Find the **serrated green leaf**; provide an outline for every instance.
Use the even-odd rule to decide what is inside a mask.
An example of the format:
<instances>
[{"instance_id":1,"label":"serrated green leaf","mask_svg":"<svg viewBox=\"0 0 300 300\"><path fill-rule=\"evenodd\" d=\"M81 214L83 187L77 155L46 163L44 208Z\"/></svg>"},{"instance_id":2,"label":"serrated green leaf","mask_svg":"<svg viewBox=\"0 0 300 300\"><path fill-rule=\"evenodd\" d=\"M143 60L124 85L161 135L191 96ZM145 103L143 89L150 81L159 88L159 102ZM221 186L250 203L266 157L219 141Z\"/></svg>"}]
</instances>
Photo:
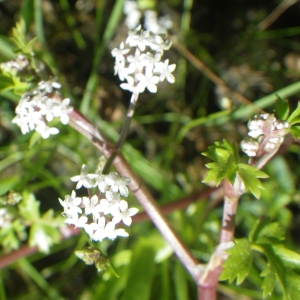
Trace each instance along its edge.
<instances>
[{"instance_id":1,"label":"serrated green leaf","mask_svg":"<svg viewBox=\"0 0 300 300\"><path fill-rule=\"evenodd\" d=\"M277 243L285 239L285 233L284 228L280 226L281 225L277 222L269 223L269 221L267 220L258 220L255 225L251 231L249 235L249 240L253 243L261 244L264 243L271 243L275 242Z\"/></svg>"},{"instance_id":2,"label":"serrated green leaf","mask_svg":"<svg viewBox=\"0 0 300 300\"><path fill-rule=\"evenodd\" d=\"M261 182L258 178L267 178L268 176L267 174L263 172L256 168L256 167L245 164L239 164L239 168L238 173L243 182L245 186L246 191L250 190L253 195L257 198L259 199L261 194L261 189L265 189L264 188Z\"/></svg>"},{"instance_id":3,"label":"serrated green leaf","mask_svg":"<svg viewBox=\"0 0 300 300\"><path fill-rule=\"evenodd\" d=\"M212 169L208 171L203 181L205 183L206 183L210 182L215 181L216 186L218 186L222 180L223 178L220 174L222 171L218 166L216 163L210 163L205 166L209 168Z\"/></svg>"},{"instance_id":4,"label":"serrated green leaf","mask_svg":"<svg viewBox=\"0 0 300 300\"><path fill-rule=\"evenodd\" d=\"M299 277L300 269L300 255L293 251L286 248L282 245L275 245L261 244L260 247L263 248L263 253L268 257L269 265L273 268L276 273L277 277L281 284L283 290L284 296L284 300L298 300L300 293L300 275Z\"/></svg>"},{"instance_id":5,"label":"serrated green leaf","mask_svg":"<svg viewBox=\"0 0 300 300\"><path fill-rule=\"evenodd\" d=\"M289 117L287 120L291 125L295 124L300 122L300 102L298 102L298 106L297 107Z\"/></svg>"},{"instance_id":6,"label":"serrated green leaf","mask_svg":"<svg viewBox=\"0 0 300 300\"><path fill-rule=\"evenodd\" d=\"M264 227L260 232L257 239L257 243L264 243L277 241L278 242L284 240L285 237L284 236L285 231L284 230L280 225L279 223L275 222Z\"/></svg>"},{"instance_id":7,"label":"serrated green leaf","mask_svg":"<svg viewBox=\"0 0 300 300\"><path fill-rule=\"evenodd\" d=\"M26 45L26 25L24 20L23 19L19 19L21 20L15 24L17 25L12 29L12 38L14 41L17 47L21 49Z\"/></svg>"},{"instance_id":8,"label":"serrated green leaf","mask_svg":"<svg viewBox=\"0 0 300 300\"><path fill-rule=\"evenodd\" d=\"M220 280L229 280L230 283L236 279L237 280L237 284L241 284L245 279L249 273L253 258L253 253L251 247L251 243L250 245L249 240L245 238L235 240L236 245L232 248L227 251L230 255L228 259L223 264L224 269L220 277Z\"/></svg>"},{"instance_id":9,"label":"serrated green leaf","mask_svg":"<svg viewBox=\"0 0 300 300\"><path fill-rule=\"evenodd\" d=\"M275 105L275 113L278 119L283 120L287 120L287 119L289 115L290 107L289 109L289 104L287 100L283 99L278 95L276 95L277 99Z\"/></svg>"},{"instance_id":10,"label":"serrated green leaf","mask_svg":"<svg viewBox=\"0 0 300 300\"><path fill-rule=\"evenodd\" d=\"M230 156L230 154L228 150L227 149L217 148L215 150L216 158L219 164L224 165L226 164Z\"/></svg>"},{"instance_id":11,"label":"serrated green leaf","mask_svg":"<svg viewBox=\"0 0 300 300\"><path fill-rule=\"evenodd\" d=\"M263 277L264 277L262 285L263 293L263 298L265 298L272 294L273 291L276 283L276 274L274 268L271 267L273 266L268 266L261 272L260 276Z\"/></svg>"},{"instance_id":12,"label":"serrated green leaf","mask_svg":"<svg viewBox=\"0 0 300 300\"><path fill-rule=\"evenodd\" d=\"M238 153L236 148L234 144L230 144L228 141L224 140L222 144L217 142L212 146L209 147L209 151L201 154L207 156L215 162L206 165L206 167L210 169L207 173L206 177L204 178L203 182L208 182L215 181L217 187L223 179L227 178L232 185L235 181L239 158Z\"/></svg>"}]
</instances>

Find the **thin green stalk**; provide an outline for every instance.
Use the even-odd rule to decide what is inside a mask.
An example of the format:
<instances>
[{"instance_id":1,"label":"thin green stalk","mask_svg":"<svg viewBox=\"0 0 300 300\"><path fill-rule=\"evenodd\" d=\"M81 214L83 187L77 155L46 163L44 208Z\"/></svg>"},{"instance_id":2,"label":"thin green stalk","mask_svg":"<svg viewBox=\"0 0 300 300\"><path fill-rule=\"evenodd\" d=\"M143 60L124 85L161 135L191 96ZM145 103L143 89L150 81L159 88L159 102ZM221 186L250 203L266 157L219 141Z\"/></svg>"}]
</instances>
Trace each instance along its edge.
<instances>
[{"instance_id":1,"label":"thin green stalk","mask_svg":"<svg viewBox=\"0 0 300 300\"><path fill-rule=\"evenodd\" d=\"M20 258L19 263L23 271L25 271L28 276L34 281L35 281L38 286L45 292L49 300L50 299L56 300L63 299L56 289L50 286L47 282L42 276L33 266L31 263L29 263L27 259L21 259Z\"/></svg>"},{"instance_id":2,"label":"thin green stalk","mask_svg":"<svg viewBox=\"0 0 300 300\"><path fill-rule=\"evenodd\" d=\"M108 172L117 154L121 149L127 137L132 118L134 114L136 104L138 99L139 93L134 92L132 95L126 117L126 120L124 125L122 128L120 136L118 141L116 145L116 149L114 153L110 156L105 165L102 172L103 172L103 174L109 173Z\"/></svg>"},{"instance_id":3,"label":"thin green stalk","mask_svg":"<svg viewBox=\"0 0 300 300\"><path fill-rule=\"evenodd\" d=\"M121 132L119 140L116 145L117 146L117 150L120 150L122 147L127 137L132 118L134 114L136 104L138 99L139 93L135 93L135 91L132 95L126 117L126 120Z\"/></svg>"},{"instance_id":4,"label":"thin green stalk","mask_svg":"<svg viewBox=\"0 0 300 300\"><path fill-rule=\"evenodd\" d=\"M272 105L274 105L277 99L277 95L281 97L283 99L285 99L300 92L300 81L297 82L292 84L273 93L258 100L254 102L253 101L254 106L244 106L238 109L234 112L233 112L231 116L226 116L221 118L217 120L215 124L217 125L221 125L231 120L239 120L237 119L245 120L249 119L255 112L254 108L257 107L263 109Z\"/></svg>"},{"instance_id":5,"label":"thin green stalk","mask_svg":"<svg viewBox=\"0 0 300 300\"><path fill-rule=\"evenodd\" d=\"M7 298L6 296L4 283L2 278L0 276L0 299L2 300L6 300Z\"/></svg>"},{"instance_id":6,"label":"thin green stalk","mask_svg":"<svg viewBox=\"0 0 300 300\"><path fill-rule=\"evenodd\" d=\"M277 99L277 95L284 99L285 99L300 92L300 81L299 81L277 91L256 101L250 106L243 106L233 112L229 110L220 111L198 119L190 121L182 127L178 135L178 140L181 141L190 130L197 126L203 125L208 126L214 125L219 126L231 121L237 120L241 120L245 121L251 117L257 112L256 109L259 108L263 109L272 105L274 105Z\"/></svg>"},{"instance_id":7,"label":"thin green stalk","mask_svg":"<svg viewBox=\"0 0 300 300\"><path fill-rule=\"evenodd\" d=\"M93 95L96 90L98 83L98 77L97 73L100 62L105 52L106 47L108 43L111 39L119 23L122 13L123 4L124 0L117 0L115 4L112 12L110 16L103 35L101 42L96 39L95 44L95 50L92 70L86 86L85 93L81 103L80 110L83 114L88 115L90 110L90 105ZM98 26L102 23L101 19L98 19ZM99 6L100 8L103 8L103 6Z\"/></svg>"},{"instance_id":8,"label":"thin green stalk","mask_svg":"<svg viewBox=\"0 0 300 300\"><path fill-rule=\"evenodd\" d=\"M42 1L40 0L34 0L34 16L36 31L37 39L41 44L45 44L45 39L43 22L42 3Z\"/></svg>"},{"instance_id":9,"label":"thin green stalk","mask_svg":"<svg viewBox=\"0 0 300 300\"><path fill-rule=\"evenodd\" d=\"M75 18L70 9L70 6L68 1L66 0L60 0L60 2L61 6L64 11L68 25L72 31L72 34L75 42L78 47L78 48L83 49L87 46L86 45L85 41L82 36L79 30L76 29L76 22Z\"/></svg>"}]
</instances>

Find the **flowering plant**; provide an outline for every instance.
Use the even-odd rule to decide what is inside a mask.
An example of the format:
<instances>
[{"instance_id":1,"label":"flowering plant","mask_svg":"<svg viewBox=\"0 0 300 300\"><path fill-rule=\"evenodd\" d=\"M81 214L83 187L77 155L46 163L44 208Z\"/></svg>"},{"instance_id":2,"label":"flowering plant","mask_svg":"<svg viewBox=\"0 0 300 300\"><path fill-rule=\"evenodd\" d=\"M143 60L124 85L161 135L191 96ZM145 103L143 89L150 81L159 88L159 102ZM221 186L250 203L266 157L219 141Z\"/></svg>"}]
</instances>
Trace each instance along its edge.
<instances>
[{"instance_id":1,"label":"flowering plant","mask_svg":"<svg viewBox=\"0 0 300 300\"><path fill-rule=\"evenodd\" d=\"M116 172L111 172L107 175L101 174L87 174L86 165L82 165L81 174L70 178L72 181L77 182L76 189L79 189L83 186L89 190L89 197L77 197L74 189L71 194L66 196L64 200L59 199L60 202L64 209L64 214L67 218L65 222L80 228L84 228L91 240L98 241L102 241L105 237L113 240L118 236L128 237L128 233L122 228L115 229L116 224L118 224L122 220L125 225L130 226L132 222L131 217L135 215L139 210L136 208L128 208L128 204L126 200L121 200L119 196L128 197L128 190L127 186L130 182L129 178L124 176L120 177ZM97 187L98 192L91 196L91 188ZM87 219L91 215L91 220ZM110 214L111 219L108 218Z\"/></svg>"},{"instance_id":2,"label":"flowering plant","mask_svg":"<svg viewBox=\"0 0 300 300\"><path fill-rule=\"evenodd\" d=\"M35 2L35 26L30 26L28 13L33 1L25 1L22 10L26 18L13 29L13 43L17 48L10 52L6 62L1 62L0 87L0 139L3 143L0 150L0 245L4 255L0 259L0 267L38 250L51 254L50 268L35 262L40 256L19 260L16 265L32 289L30 278L37 283L38 296L42 288L48 299L60 299L70 294L67 289L75 291L69 298L83 297L136 299L156 297L156 291L163 291L162 298L194 298L196 284L199 299L213 300L223 293L230 299L239 294L259 299L268 297L294 299L298 298L300 258L290 238L285 241L285 236L294 237L289 229L293 228L299 197L297 190L297 141L300 137L300 106L282 99L278 95L290 96L300 90L299 82L256 102L250 101L240 93L256 87L266 93L271 86L258 71L252 73L249 66L232 67L223 80L183 45L195 48L190 39L187 25L193 2L185 1L180 33L176 38L167 34L168 17L160 16L156 10L143 8L144 2L151 6L152 1L124 1L125 23L130 29L127 37L110 22L102 29L102 4L98 1L77 0L74 7L86 7L81 21L96 16L96 32L104 35L102 40L90 33L90 22L82 22L85 31L77 30L67 1L60 1L70 27L62 33L72 36L80 51L64 56L57 50L53 59L48 51L60 37L49 38L41 26L51 21L51 13L41 20L42 10L52 11L49 1L39 7L39 1ZM123 107L110 94L121 95L122 91L111 82L105 83L114 72L121 81L120 88L132 94L125 121L119 136L115 129L121 122ZM215 84L219 100L225 100L220 111L209 113L213 93L205 89L209 79ZM134 127L136 137L127 140L127 134L138 100L142 100L144 92L151 101L140 101ZM95 41L95 55L82 61L79 57L85 49L89 37ZM53 278L64 277L67 270L76 289L52 283ZM81 273L83 265L70 256L70 249L88 265L94 265L101 276L93 276L93 268ZM197 49L197 56L204 55L210 65L214 62L204 47ZM117 27L116 15L123 1L116 0L112 17ZM147 223L133 229L128 226L150 218L154 226ZM26 36L37 27L37 38L28 42ZM192 63L194 72L201 71L205 76L189 73L188 62ZM0 34L0 51L9 48ZM109 54L103 51L105 45L117 45ZM130 194L134 195L139 204L130 205L133 199L125 200ZM174 259L168 259L174 252L186 270ZM157 96L160 86L170 92ZM280 155L291 149L290 160ZM92 66L90 77L86 78L86 66ZM86 165L99 166L90 173ZM61 75L72 64L72 72ZM65 257L65 263L55 264L61 257ZM266 112L267 106L274 103L275 107ZM172 44L177 52L168 52ZM86 87L77 82L78 75ZM114 34L116 42L108 43ZM86 283L87 278L92 278L91 285ZM169 217L165 215L181 208ZM238 287L231 286L235 279ZM4 289L0 281L1 296ZM221 63L216 70L224 69ZM152 110L154 114L142 115ZM106 119L101 118L104 109ZM218 204L222 199L224 208ZM20 131L27 136L19 136ZM185 37L185 43L179 43ZM239 239L235 233L237 227Z\"/></svg>"}]
</instances>

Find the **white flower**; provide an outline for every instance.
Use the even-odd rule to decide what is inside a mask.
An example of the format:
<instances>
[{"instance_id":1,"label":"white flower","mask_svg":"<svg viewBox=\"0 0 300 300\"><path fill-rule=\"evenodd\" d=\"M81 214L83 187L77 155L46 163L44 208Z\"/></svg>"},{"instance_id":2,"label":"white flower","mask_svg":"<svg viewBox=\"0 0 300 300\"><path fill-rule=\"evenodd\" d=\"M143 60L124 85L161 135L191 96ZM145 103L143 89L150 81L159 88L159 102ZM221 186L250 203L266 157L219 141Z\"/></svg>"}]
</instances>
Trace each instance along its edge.
<instances>
[{"instance_id":1,"label":"white flower","mask_svg":"<svg viewBox=\"0 0 300 300\"><path fill-rule=\"evenodd\" d=\"M98 197L97 195L93 195L91 199L87 197L83 197L82 201L85 207L85 215L92 214L96 213L95 208L98 203Z\"/></svg>"},{"instance_id":2,"label":"white flower","mask_svg":"<svg viewBox=\"0 0 300 300\"><path fill-rule=\"evenodd\" d=\"M102 199L100 202L99 208L98 206L97 208L98 210L103 212L105 215L110 214L114 215L115 214L119 212L119 208L120 196L118 193L113 193L109 191L107 191L106 194L106 199Z\"/></svg>"},{"instance_id":3,"label":"white flower","mask_svg":"<svg viewBox=\"0 0 300 300\"><path fill-rule=\"evenodd\" d=\"M54 107L57 105L59 105L59 101L55 100L54 100L51 98L43 97L47 99L40 99L43 101L39 101L37 104L40 109L40 111L39 109L40 114L45 116L47 121L50 122L54 119ZM36 95L35 97L37 97Z\"/></svg>"},{"instance_id":4,"label":"white flower","mask_svg":"<svg viewBox=\"0 0 300 300\"><path fill-rule=\"evenodd\" d=\"M101 241L105 238L114 239L118 236L128 237L128 233L122 228L115 229L115 224L120 222L122 220L125 225L129 226L132 222L131 217L137 213L139 209L133 208L128 208L128 203L124 200L120 200L120 196L119 191L123 195L128 195L128 190L127 186L130 182L129 178L124 176L122 177L113 171L107 175L101 174L87 174L87 170L86 165L83 165L80 175L72 177L73 181L77 181L80 187L85 186L88 188L98 186L103 192L105 191L105 198L100 200L97 194L89 197L77 197L74 189L70 195L66 195L64 200L59 199L60 202L64 209L63 215L66 216L65 223L74 225L80 228L84 228L91 240L97 241ZM93 179L96 179L94 185L93 183ZM0 211L0 221L1 219L1 209ZM110 187L109 191L105 190Z\"/></svg>"},{"instance_id":5,"label":"white flower","mask_svg":"<svg viewBox=\"0 0 300 300\"><path fill-rule=\"evenodd\" d=\"M140 21L140 19L142 16L141 12L137 9L137 5L136 1L126 1L124 2L123 13L127 15L125 21L126 26L130 29L132 29L136 28Z\"/></svg>"},{"instance_id":6,"label":"white flower","mask_svg":"<svg viewBox=\"0 0 300 300\"><path fill-rule=\"evenodd\" d=\"M144 25L146 29L154 33L161 33L160 29L161 29L160 25L158 23L157 18L157 14L155 11L151 10L146 10L144 14L145 16L145 18Z\"/></svg>"},{"instance_id":7,"label":"white flower","mask_svg":"<svg viewBox=\"0 0 300 300\"><path fill-rule=\"evenodd\" d=\"M89 227L88 229L91 234L90 235L91 239L97 241L101 241L105 238L107 237L105 227L105 217L102 217L98 219L98 223L96 225L92 225L90 229ZM94 231L96 232L93 232Z\"/></svg>"},{"instance_id":8,"label":"white flower","mask_svg":"<svg viewBox=\"0 0 300 300\"><path fill-rule=\"evenodd\" d=\"M166 78L169 83L173 83L175 82L175 78L171 73L175 70L176 66L175 64L169 65L169 61L168 59L163 62L165 63L160 62L156 63L153 72L159 74L160 81L162 81Z\"/></svg>"},{"instance_id":9,"label":"white flower","mask_svg":"<svg viewBox=\"0 0 300 300\"><path fill-rule=\"evenodd\" d=\"M40 122L36 128L35 130L39 133L40 133L43 138L46 139L51 135L55 135L59 133L59 131L58 129L54 127L50 127L45 124L47 123L41 122Z\"/></svg>"},{"instance_id":10,"label":"white flower","mask_svg":"<svg viewBox=\"0 0 300 300\"><path fill-rule=\"evenodd\" d=\"M65 224L66 223L70 225L74 225L76 227L81 228L85 227L88 220L89 219L85 216L80 216L79 218L77 214L75 215L69 216L69 218L65 220Z\"/></svg>"},{"instance_id":11,"label":"white flower","mask_svg":"<svg viewBox=\"0 0 300 300\"><path fill-rule=\"evenodd\" d=\"M145 51L146 47L148 44L147 37L145 37L145 34L141 33L141 34L136 31L132 31L134 32L129 32L129 34L126 40L126 44L127 44L131 47L138 47L141 51Z\"/></svg>"},{"instance_id":12,"label":"white flower","mask_svg":"<svg viewBox=\"0 0 300 300\"><path fill-rule=\"evenodd\" d=\"M129 62L128 70L128 74L130 74L136 72L136 71L141 72L143 68L144 64L143 63L143 57L141 57L141 53L140 52L137 48L134 55L130 55L127 57L127 61Z\"/></svg>"},{"instance_id":13,"label":"white flower","mask_svg":"<svg viewBox=\"0 0 300 300\"><path fill-rule=\"evenodd\" d=\"M60 84L52 81L47 82L41 81L39 84L38 88L29 93L25 93L22 97L15 111L17 116L11 121L20 127L23 134L25 134L31 131L35 130L40 133L43 138L45 139L52 135L58 134L59 130L56 128L48 126L48 122L51 122L55 117L60 118L60 120L63 124L67 124L69 121L69 113L74 109L69 104L71 100L67 98L61 101L55 98L55 94L51 97L47 96L55 89L60 88Z\"/></svg>"},{"instance_id":14,"label":"white flower","mask_svg":"<svg viewBox=\"0 0 300 300\"><path fill-rule=\"evenodd\" d=\"M119 229L115 229L115 223L113 222L108 222L105 227L105 231L106 237L112 240L114 240L117 236L121 236L126 237L128 236L128 234L125 230L121 228Z\"/></svg>"},{"instance_id":15,"label":"white flower","mask_svg":"<svg viewBox=\"0 0 300 300\"><path fill-rule=\"evenodd\" d=\"M53 110L52 110L55 117L59 117L62 124L66 125L69 121L69 114L73 111L73 107L69 106L70 102L70 100L69 98L65 98L55 106L53 108Z\"/></svg>"},{"instance_id":16,"label":"white flower","mask_svg":"<svg viewBox=\"0 0 300 300\"><path fill-rule=\"evenodd\" d=\"M172 73L175 69L175 64L169 65L169 60L161 61L164 50L170 49L171 42L162 38L161 36L154 34L149 31L142 31L139 25L134 31L130 31L126 40L126 44L133 49L125 49L124 43L121 43L120 48L113 49L112 54L115 58L115 74L118 74L121 81L126 80L127 82L122 83L120 87L133 93L138 94L144 92L146 88L152 93L156 93L157 89L157 84L165 79L170 83L174 83L175 79ZM125 53L128 54L127 58L123 57ZM130 55L130 51L135 53Z\"/></svg>"},{"instance_id":17,"label":"white flower","mask_svg":"<svg viewBox=\"0 0 300 300\"><path fill-rule=\"evenodd\" d=\"M129 192L128 191L127 185L129 185L131 181L130 178L129 178L125 176L120 177L118 173L114 172L110 172L109 175L105 176L105 181L108 186L110 186L110 191L114 193L116 193L119 191L122 196L127 197Z\"/></svg>"},{"instance_id":18,"label":"white flower","mask_svg":"<svg viewBox=\"0 0 300 300\"><path fill-rule=\"evenodd\" d=\"M124 41L123 43L122 41L119 48L114 48L111 52L112 56L116 58L116 60L118 59L122 60L124 59L124 55L125 55L131 50L129 49L125 49Z\"/></svg>"},{"instance_id":19,"label":"white flower","mask_svg":"<svg viewBox=\"0 0 300 300\"><path fill-rule=\"evenodd\" d=\"M139 82L137 86L139 90L143 90L144 91L146 87L151 93L156 93L157 91L157 87L156 85L159 81L159 77L155 76L153 76L152 72L149 72L149 73L145 75L141 73L137 74L136 77L137 78Z\"/></svg>"},{"instance_id":20,"label":"white flower","mask_svg":"<svg viewBox=\"0 0 300 300\"><path fill-rule=\"evenodd\" d=\"M130 92L138 94L144 91L145 89L144 87L140 87L137 85L136 84L134 78L130 76L128 76L125 78L127 81L127 83L122 83L120 86L122 89L130 91Z\"/></svg>"},{"instance_id":21,"label":"white flower","mask_svg":"<svg viewBox=\"0 0 300 300\"><path fill-rule=\"evenodd\" d=\"M97 223L93 222L91 222L93 223L85 224L84 228L88 235L89 235L90 239L94 238L93 237L94 232L99 228L99 225ZM106 218L102 217L100 218L98 220L99 223L100 219L102 220L102 218L104 219L104 225L105 223L105 219Z\"/></svg>"},{"instance_id":22,"label":"white flower","mask_svg":"<svg viewBox=\"0 0 300 300\"><path fill-rule=\"evenodd\" d=\"M158 57L157 55L153 56L153 54L149 52L148 52L140 55L139 59L143 67L146 67L147 70L153 70L155 64L160 61L161 56L159 55Z\"/></svg>"},{"instance_id":23,"label":"white flower","mask_svg":"<svg viewBox=\"0 0 300 300\"><path fill-rule=\"evenodd\" d=\"M61 88L61 84L57 83L59 82L51 81L41 81L38 85L38 89L42 91L45 91L46 93L50 93L54 90L52 89L59 89Z\"/></svg>"},{"instance_id":24,"label":"white flower","mask_svg":"<svg viewBox=\"0 0 300 300\"><path fill-rule=\"evenodd\" d=\"M80 197L77 197L75 191L73 190L71 194L72 195L66 195L64 201L60 199L59 200L64 209L64 213L67 215L71 216L81 214L82 212L81 208L78 206L81 204L82 200Z\"/></svg>"},{"instance_id":25,"label":"white flower","mask_svg":"<svg viewBox=\"0 0 300 300\"><path fill-rule=\"evenodd\" d=\"M95 186L98 186L98 189L103 193L105 193L107 189L107 185L105 181L105 178L106 176L102 174L101 174L97 176Z\"/></svg>"},{"instance_id":26,"label":"white flower","mask_svg":"<svg viewBox=\"0 0 300 300\"><path fill-rule=\"evenodd\" d=\"M118 223L122 220L125 225L130 226L132 222L132 221L131 217L135 215L138 211L138 209L136 208L132 208L128 209L128 204L125 200L121 200L119 204L119 206L120 212L114 215L113 222Z\"/></svg>"},{"instance_id":27,"label":"white flower","mask_svg":"<svg viewBox=\"0 0 300 300\"><path fill-rule=\"evenodd\" d=\"M83 185L86 188L92 188L94 185L95 184L91 181L96 178L97 178L98 175L96 174L87 174L87 166L84 164L81 169L81 174L70 178L72 182L78 182L76 186L76 189L80 189Z\"/></svg>"}]
</instances>

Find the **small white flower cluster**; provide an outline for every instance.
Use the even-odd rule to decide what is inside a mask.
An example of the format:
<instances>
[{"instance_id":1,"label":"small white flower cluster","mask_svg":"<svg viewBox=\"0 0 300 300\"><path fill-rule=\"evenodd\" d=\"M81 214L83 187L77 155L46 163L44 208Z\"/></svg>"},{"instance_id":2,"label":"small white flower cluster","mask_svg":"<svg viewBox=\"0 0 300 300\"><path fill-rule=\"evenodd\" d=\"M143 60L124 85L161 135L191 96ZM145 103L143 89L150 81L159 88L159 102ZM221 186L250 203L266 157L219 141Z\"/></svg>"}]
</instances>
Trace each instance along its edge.
<instances>
[{"instance_id":1,"label":"small white flower cluster","mask_svg":"<svg viewBox=\"0 0 300 300\"><path fill-rule=\"evenodd\" d=\"M29 60L24 55L20 54L19 54L17 58L14 60L3 63L0 64L0 66L3 71L16 73L17 72L24 70L29 64Z\"/></svg>"},{"instance_id":2,"label":"small white flower cluster","mask_svg":"<svg viewBox=\"0 0 300 300\"><path fill-rule=\"evenodd\" d=\"M97 193L89 197L77 197L75 191L72 191L71 195L67 195L64 200L59 199L60 202L64 209L63 213L67 218L65 222L80 228L84 228L91 240L98 241L102 241L105 237L113 240L118 236L128 237L128 233L124 229L120 228L116 229L115 226L122 221L125 225L130 226L132 222L131 217L138 212L138 208L128 208L128 204L127 201L120 199L120 196L127 197L129 192L127 186L130 182L129 177L120 177L117 173L112 172L107 175L101 174L88 174L86 165L82 165L81 174L70 178L73 182L77 182L76 189L82 188L82 186L88 189L97 188Z\"/></svg>"},{"instance_id":3,"label":"small white flower cluster","mask_svg":"<svg viewBox=\"0 0 300 300\"><path fill-rule=\"evenodd\" d=\"M248 128L249 130L248 134L251 138L246 139L241 142L241 148L248 156L253 157L257 156L258 153L262 154L271 152L272 150L277 149L283 141L284 137L290 125L289 123L285 121L277 120L274 115L266 113L254 116L254 119L250 120L248 124Z\"/></svg>"},{"instance_id":4,"label":"small white flower cluster","mask_svg":"<svg viewBox=\"0 0 300 300\"><path fill-rule=\"evenodd\" d=\"M144 92L146 88L152 93L156 93L158 83L166 79L170 83L174 83L175 79L172 73L175 69L177 65L173 64L169 65L169 60L167 59L163 62L161 61L163 53L171 47L171 42L168 40L164 40L161 36L153 34L149 31L142 31L140 26L135 30L130 32L126 41L121 43L119 48L114 48L112 51L112 56L115 57L115 74L117 74L122 81L126 80L127 82L120 85L122 89L127 90L138 94Z\"/></svg>"},{"instance_id":5,"label":"small white flower cluster","mask_svg":"<svg viewBox=\"0 0 300 300\"><path fill-rule=\"evenodd\" d=\"M123 11L126 16L125 23L127 27L131 30L135 28L140 24L140 20L144 17L144 28L156 34L166 33L169 28L170 30L173 26L173 23L168 15L158 18L156 11L152 10L145 10L143 14L138 8L137 2L133 0L126 0L124 3Z\"/></svg>"},{"instance_id":6,"label":"small white flower cluster","mask_svg":"<svg viewBox=\"0 0 300 300\"><path fill-rule=\"evenodd\" d=\"M70 99L66 98L61 101L59 97L57 97L57 91L61 88L60 84L52 80L53 81L41 81L36 89L30 93L25 93L22 97L15 111L17 116L11 121L20 127L23 134L25 134L31 131L35 130L40 133L43 138L47 139L50 135L54 135L59 133L58 129L54 127L49 127L48 122L51 122L55 118L59 118L62 124L66 125L69 121L69 114L73 109L70 105Z\"/></svg>"}]
</instances>

